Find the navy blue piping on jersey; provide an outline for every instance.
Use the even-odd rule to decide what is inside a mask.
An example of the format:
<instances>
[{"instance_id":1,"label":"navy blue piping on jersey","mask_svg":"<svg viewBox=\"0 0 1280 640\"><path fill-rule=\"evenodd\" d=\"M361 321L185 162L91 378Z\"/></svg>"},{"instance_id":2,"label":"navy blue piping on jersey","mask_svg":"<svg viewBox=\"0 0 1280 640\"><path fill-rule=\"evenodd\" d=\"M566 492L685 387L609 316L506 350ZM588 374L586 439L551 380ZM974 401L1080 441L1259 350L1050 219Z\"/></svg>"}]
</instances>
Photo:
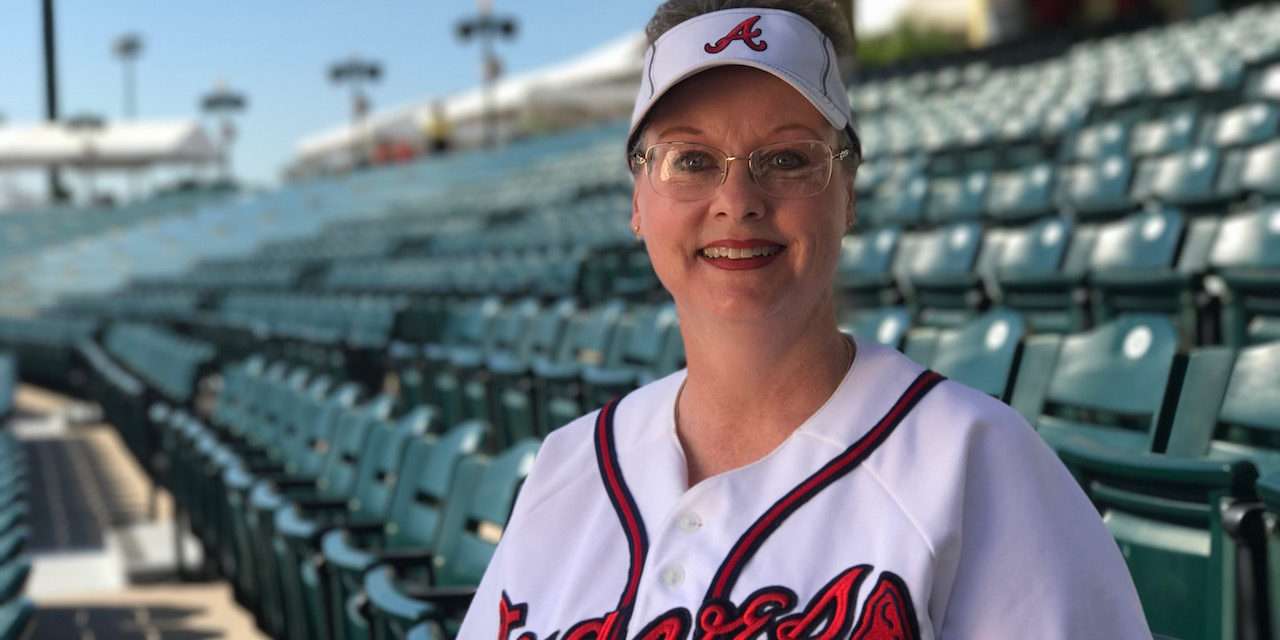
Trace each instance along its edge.
<instances>
[{"instance_id":1,"label":"navy blue piping on jersey","mask_svg":"<svg viewBox=\"0 0 1280 640\"><path fill-rule=\"evenodd\" d=\"M597 416L595 434L596 457L602 481L624 531L628 544L630 562L627 579L616 609L617 617L611 635L616 635L625 630L635 603L649 546L646 529L635 501L622 475L618 459L614 434L614 417L621 398L610 401L602 408Z\"/></svg>"},{"instance_id":2,"label":"navy blue piping on jersey","mask_svg":"<svg viewBox=\"0 0 1280 640\"><path fill-rule=\"evenodd\" d=\"M717 572L703 602L727 601L743 569L764 542L788 517L820 492L852 471L884 442L923 396L945 378L931 370L926 370L918 376L884 416L870 431L777 501L743 534Z\"/></svg>"}]
</instances>

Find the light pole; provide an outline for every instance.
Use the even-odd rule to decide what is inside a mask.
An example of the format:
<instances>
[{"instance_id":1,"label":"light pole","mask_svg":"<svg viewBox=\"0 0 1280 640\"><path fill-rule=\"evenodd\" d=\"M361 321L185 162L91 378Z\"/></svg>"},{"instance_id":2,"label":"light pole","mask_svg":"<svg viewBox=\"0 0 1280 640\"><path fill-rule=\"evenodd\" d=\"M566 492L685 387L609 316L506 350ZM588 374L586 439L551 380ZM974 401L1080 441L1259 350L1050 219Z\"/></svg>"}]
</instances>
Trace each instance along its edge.
<instances>
[{"instance_id":1,"label":"light pole","mask_svg":"<svg viewBox=\"0 0 1280 640\"><path fill-rule=\"evenodd\" d=\"M46 120L51 124L56 123L59 118L58 97L55 14L53 0L42 0L42 19L44 66ZM48 180L50 200L55 203L66 201L70 196L61 180L59 167L55 165L49 167Z\"/></svg>"},{"instance_id":2,"label":"light pole","mask_svg":"<svg viewBox=\"0 0 1280 640\"><path fill-rule=\"evenodd\" d=\"M112 53L121 60L123 71L123 102L122 117L126 119L134 119L137 115L137 95L135 61L141 53L143 45L141 37L134 33L126 33L116 39L112 46Z\"/></svg>"},{"instance_id":3,"label":"light pole","mask_svg":"<svg viewBox=\"0 0 1280 640\"><path fill-rule=\"evenodd\" d=\"M337 62L331 65L328 72L329 78L336 85L348 84L352 89L352 109L350 158L352 172L359 166L360 148L363 139L362 123L370 108L369 98L362 90L363 85L376 83L382 77L382 67L379 62L361 58L354 54L345 60Z\"/></svg>"},{"instance_id":4,"label":"light pole","mask_svg":"<svg viewBox=\"0 0 1280 640\"><path fill-rule=\"evenodd\" d=\"M219 81L215 88L201 98L200 104L202 111L214 118L218 118L221 131L219 149L220 176L222 180L229 180L231 176L230 157L230 147L235 138L236 132L232 118L247 109L248 99L244 94L229 89L224 82Z\"/></svg>"},{"instance_id":5,"label":"light pole","mask_svg":"<svg viewBox=\"0 0 1280 640\"><path fill-rule=\"evenodd\" d=\"M492 148L496 143L496 117L493 92L495 82L501 74L501 63L494 50L494 41L498 38L513 39L518 31L518 24L515 18L507 16L495 16L492 12L492 0L479 0L478 14L461 19L456 26L457 37L466 42L474 38L480 38L483 70L484 122L484 145Z\"/></svg>"},{"instance_id":6,"label":"light pole","mask_svg":"<svg viewBox=\"0 0 1280 640\"><path fill-rule=\"evenodd\" d=\"M83 113L67 119L64 124L73 134L80 137L84 148L82 168L85 173L88 202L91 206L94 201L96 188L94 177L94 166L96 151L93 139L105 126L104 118L94 114Z\"/></svg>"},{"instance_id":7,"label":"light pole","mask_svg":"<svg viewBox=\"0 0 1280 640\"><path fill-rule=\"evenodd\" d=\"M142 52L143 45L141 36L135 33L127 33L118 37L112 44L112 52L121 61L123 74L122 109L122 120L134 120L137 116L137 101L136 60ZM133 200L138 197L139 187L138 172L135 168L128 171L128 187L129 199Z\"/></svg>"}]
</instances>

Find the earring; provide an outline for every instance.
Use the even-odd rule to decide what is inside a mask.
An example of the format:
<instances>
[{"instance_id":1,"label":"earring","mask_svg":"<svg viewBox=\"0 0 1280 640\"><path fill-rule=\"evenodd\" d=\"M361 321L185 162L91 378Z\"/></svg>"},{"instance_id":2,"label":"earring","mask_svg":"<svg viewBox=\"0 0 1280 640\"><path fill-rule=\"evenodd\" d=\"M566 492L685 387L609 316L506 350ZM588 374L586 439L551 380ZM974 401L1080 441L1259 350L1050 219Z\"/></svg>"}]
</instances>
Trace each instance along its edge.
<instances>
[{"instance_id":1,"label":"earring","mask_svg":"<svg viewBox=\"0 0 1280 640\"><path fill-rule=\"evenodd\" d=\"M632 225L632 230L637 239L641 238L639 225Z\"/></svg>"}]
</instances>

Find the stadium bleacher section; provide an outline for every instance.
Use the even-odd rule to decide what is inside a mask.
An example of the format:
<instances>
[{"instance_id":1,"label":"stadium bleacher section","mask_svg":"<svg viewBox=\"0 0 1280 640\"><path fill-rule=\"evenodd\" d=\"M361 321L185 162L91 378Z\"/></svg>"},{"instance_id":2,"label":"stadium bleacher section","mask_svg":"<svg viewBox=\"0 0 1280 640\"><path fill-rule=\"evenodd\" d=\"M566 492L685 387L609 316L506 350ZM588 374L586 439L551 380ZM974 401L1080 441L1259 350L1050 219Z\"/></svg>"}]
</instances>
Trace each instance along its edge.
<instances>
[{"instance_id":1,"label":"stadium bleacher section","mask_svg":"<svg viewBox=\"0 0 1280 640\"><path fill-rule=\"evenodd\" d=\"M282 638L450 637L498 538L540 437L609 398L683 366L676 313L626 226L630 184L620 152L621 128L609 127L516 144L514 148L306 184L136 225L6 262L4 277L19 285L0 307L41 306L40 317L0 319L0 347L15 352L26 377L96 399L153 477L176 497L180 518L204 545L207 568L225 577L265 631ZM951 68L863 84L852 94L868 158L857 179L860 224L845 240L838 276L842 326L859 337L888 345L1016 407L1068 464L1124 551L1154 631L1176 638L1263 637L1280 624L1280 234L1280 8L1257 6L1200 20L1076 45L1062 56L1029 64ZM67 275L93 275L71 288Z\"/></svg>"},{"instance_id":2,"label":"stadium bleacher section","mask_svg":"<svg viewBox=\"0 0 1280 640\"><path fill-rule=\"evenodd\" d=\"M17 640L22 637L34 615L34 605L22 595L31 569L31 559L23 552L29 533L27 526L28 467L22 445L4 426L15 410L14 400L19 378L16 359L10 354L0 352L0 640Z\"/></svg>"}]
</instances>

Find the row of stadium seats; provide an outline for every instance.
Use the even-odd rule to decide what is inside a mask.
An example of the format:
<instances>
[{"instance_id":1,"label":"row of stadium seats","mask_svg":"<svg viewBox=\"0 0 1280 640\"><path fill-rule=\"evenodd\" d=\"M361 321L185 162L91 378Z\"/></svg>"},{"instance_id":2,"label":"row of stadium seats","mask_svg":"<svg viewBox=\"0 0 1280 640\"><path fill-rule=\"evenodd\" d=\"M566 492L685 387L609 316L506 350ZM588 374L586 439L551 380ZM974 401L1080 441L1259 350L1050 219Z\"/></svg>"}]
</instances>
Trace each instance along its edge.
<instances>
[{"instance_id":1,"label":"row of stadium seats","mask_svg":"<svg viewBox=\"0 0 1280 640\"><path fill-rule=\"evenodd\" d=\"M1266 621L1256 606L1280 576L1232 570L1221 554L1266 559L1263 519L1267 474L1280 471L1270 433L1280 427L1280 404L1266 390L1280 386L1280 341L1235 349L1215 347L1190 351L1181 348L1175 326L1166 316L1131 313L1084 333L1028 335L1027 323L1015 312L1000 308L954 329L919 328L907 333L906 353L948 376L1011 402L1075 471L1125 550L1156 631L1183 638L1216 637L1217 630ZM211 418L204 422L181 406L148 416L171 460L168 483L192 510L191 521L214 556L252 605L282 637L312 637L307 620L359 626L380 615L346 605L361 588L374 610L404 611L401 623L416 621L426 610L405 606L389 573L367 572L365 581L341 574L342 550L329 559L324 543L329 527L389 517L390 511L362 512L367 504L388 508L395 488L387 486L387 465L407 464L380 441L392 437L436 443L441 434L468 433L466 452L485 460L505 460L542 432L517 433L495 416L472 416L444 394L458 387L458 364L476 361L478 343L498 354L504 325L518 325L522 308L488 300L452 308L445 341L424 347L415 374L437 388L436 398L417 398L403 385L399 394L367 396L361 386L283 363L254 358L225 367L222 390ZM510 485L500 508L489 505L484 521L501 526L516 486ZM468 578L447 577L440 585L474 582L484 567L473 559ZM621 309L590 309L580 317L583 327ZM238 575L236 566L275 567L264 575ZM395 526L378 525L383 533L415 526L392 518ZM1188 605L1223 600L1221 608ZM1248 521L1230 520L1243 508ZM595 404L576 405L570 417ZM1143 379L1140 389L1125 383ZM447 622L444 610L431 608Z\"/></svg>"},{"instance_id":2,"label":"row of stadium seats","mask_svg":"<svg viewBox=\"0 0 1280 640\"><path fill-rule=\"evenodd\" d=\"M1076 222L1053 215L1016 229L984 228L976 223L958 223L927 231L906 232L891 227L845 237L839 276L840 287L854 308L847 320L856 326L882 321L886 313L878 307L895 306L905 299L916 324L952 327L992 303L1021 310L1036 331L1063 332L1081 330L1126 312L1160 312L1176 319L1185 344L1225 343L1234 346L1280 338L1280 208L1268 204L1219 218L1190 218L1175 209L1156 208L1110 222ZM910 325L894 319L901 330Z\"/></svg>"},{"instance_id":3,"label":"row of stadium seats","mask_svg":"<svg viewBox=\"0 0 1280 640\"><path fill-rule=\"evenodd\" d=\"M4 426L14 411L14 402L18 381L17 365L13 356L0 351L0 640L19 640L24 637L34 614L34 605L22 595L31 569L30 558L23 553L29 533L26 523L28 508L28 468L22 446Z\"/></svg>"}]
</instances>

